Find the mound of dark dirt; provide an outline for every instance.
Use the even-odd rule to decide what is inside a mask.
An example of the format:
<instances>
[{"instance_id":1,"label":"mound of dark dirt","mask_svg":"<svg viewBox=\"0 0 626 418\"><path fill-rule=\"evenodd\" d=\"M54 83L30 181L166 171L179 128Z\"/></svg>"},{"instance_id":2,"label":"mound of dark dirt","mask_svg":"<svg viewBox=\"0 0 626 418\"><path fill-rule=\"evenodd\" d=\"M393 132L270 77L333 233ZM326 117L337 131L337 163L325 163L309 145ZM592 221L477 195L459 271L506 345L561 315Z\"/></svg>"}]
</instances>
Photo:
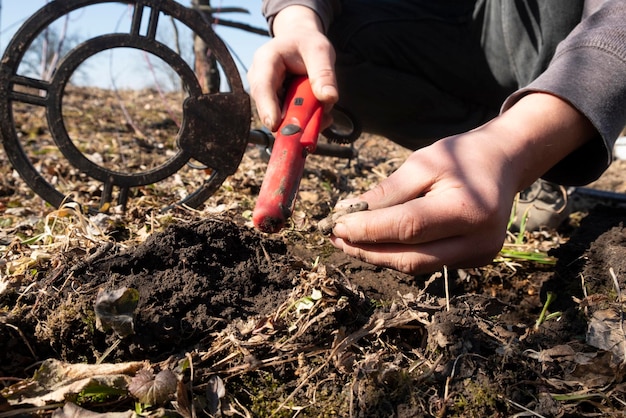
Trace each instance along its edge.
<instances>
[{"instance_id":1,"label":"mound of dark dirt","mask_svg":"<svg viewBox=\"0 0 626 418\"><path fill-rule=\"evenodd\" d=\"M553 275L543 286L542 295L544 300L548 291L567 296L556 299L553 305L553 309L558 310L568 309L575 306L572 296L580 299L584 297L583 286L587 287L588 294L598 293L606 293L607 289L615 289L609 274L609 269L613 269L622 284L626 289L626 231L623 227L626 223L626 209L622 207L613 207L598 205L593 208L576 229L566 244L554 249L551 253L559 260Z\"/></svg>"},{"instance_id":2,"label":"mound of dark dirt","mask_svg":"<svg viewBox=\"0 0 626 418\"><path fill-rule=\"evenodd\" d=\"M125 287L136 289L139 295L133 335L126 337L115 357L121 359L161 358L181 350L189 350L234 319L261 315L275 308L292 287L294 260L289 257L284 242L260 236L251 229L240 228L229 221L208 220L170 226L164 232L155 234L142 244L124 250L108 244L92 255L72 256L46 278L39 292L31 294L24 302L35 307L23 318L9 316L6 321L17 324L21 330L32 330L36 340L31 342L38 359L52 356L71 361L94 361L117 337L96 330L93 306L99 289L113 290ZM23 341L8 335L2 335L2 374L7 375L24 364L14 356L24 353Z\"/></svg>"}]
</instances>

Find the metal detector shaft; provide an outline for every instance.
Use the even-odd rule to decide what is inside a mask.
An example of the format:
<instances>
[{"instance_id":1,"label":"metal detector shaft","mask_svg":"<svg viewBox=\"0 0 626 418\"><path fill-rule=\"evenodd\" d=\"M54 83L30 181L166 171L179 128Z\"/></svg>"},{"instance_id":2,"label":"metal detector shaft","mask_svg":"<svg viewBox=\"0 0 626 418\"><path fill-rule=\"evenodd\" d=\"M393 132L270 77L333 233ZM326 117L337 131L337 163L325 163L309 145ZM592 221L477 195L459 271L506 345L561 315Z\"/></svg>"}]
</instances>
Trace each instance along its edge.
<instances>
[{"instance_id":1,"label":"metal detector shaft","mask_svg":"<svg viewBox=\"0 0 626 418\"><path fill-rule=\"evenodd\" d=\"M586 196L600 200L602 200L625 204L626 204L626 194L617 192L602 190L595 189L586 187L576 187L572 193L572 195Z\"/></svg>"},{"instance_id":2,"label":"metal detector shaft","mask_svg":"<svg viewBox=\"0 0 626 418\"><path fill-rule=\"evenodd\" d=\"M348 159L356 158L357 154L356 150L350 146L325 143L318 143L316 149L310 154L332 157ZM253 129L249 133L248 143L258 145L270 151L273 147L275 138L270 132L258 129Z\"/></svg>"}]
</instances>

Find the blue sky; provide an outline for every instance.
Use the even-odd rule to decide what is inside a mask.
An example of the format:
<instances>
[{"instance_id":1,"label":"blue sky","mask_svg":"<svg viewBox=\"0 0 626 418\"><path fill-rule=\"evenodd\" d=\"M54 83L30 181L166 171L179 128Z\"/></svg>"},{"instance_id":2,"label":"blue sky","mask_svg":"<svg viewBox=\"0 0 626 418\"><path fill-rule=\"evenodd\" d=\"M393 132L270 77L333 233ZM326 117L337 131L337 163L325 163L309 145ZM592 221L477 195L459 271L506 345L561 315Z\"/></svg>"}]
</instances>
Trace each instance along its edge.
<instances>
[{"instance_id":1,"label":"blue sky","mask_svg":"<svg viewBox=\"0 0 626 418\"><path fill-rule=\"evenodd\" d=\"M125 11L126 6L114 4L95 6L90 12L75 13L70 16L68 33L79 33L81 38L88 38L102 34L111 32L110 28L124 19L128 20L128 15ZM3 54L6 46L23 22L49 1L46 0L0 0L2 7L0 11L0 48ZM246 68L250 65L255 50L262 44L267 41L266 37L218 25L214 28L218 34L236 53ZM231 13L218 15L225 19L248 24L257 27L265 28L265 21L260 12L261 0L213 0L211 3L214 8L234 6L247 8L251 14ZM103 76L97 74L96 68L103 70L104 65L92 63L89 67L89 78L101 80ZM132 82L132 77L128 75L129 68L115 69L116 78ZM191 0L176 0L186 6L190 5ZM116 63L125 60L116 58ZM245 72L245 68L241 67L240 71ZM248 84L243 75L244 84Z\"/></svg>"}]
</instances>

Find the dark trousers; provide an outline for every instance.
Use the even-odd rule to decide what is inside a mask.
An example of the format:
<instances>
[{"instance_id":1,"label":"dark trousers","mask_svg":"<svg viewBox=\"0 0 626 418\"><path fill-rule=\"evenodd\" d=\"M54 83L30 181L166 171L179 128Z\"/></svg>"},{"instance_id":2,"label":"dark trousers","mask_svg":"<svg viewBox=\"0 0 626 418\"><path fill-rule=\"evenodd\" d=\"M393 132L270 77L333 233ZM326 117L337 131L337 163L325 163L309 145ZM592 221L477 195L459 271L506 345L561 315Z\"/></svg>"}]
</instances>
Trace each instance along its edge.
<instances>
[{"instance_id":1,"label":"dark trousers","mask_svg":"<svg viewBox=\"0 0 626 418\"><path fill-rule=\"evenodd\" d=\"M340 105L354 113L366 131L382 135L410 149L423 147L443 137L475 128L497 115L504 98L519 88L525 86L545 70L559 42L564 39L581 19L584 0L344 0L342 12L329 29L329 36L337 52L336 70L339 84Z\"/></svg>"}]
</instances>

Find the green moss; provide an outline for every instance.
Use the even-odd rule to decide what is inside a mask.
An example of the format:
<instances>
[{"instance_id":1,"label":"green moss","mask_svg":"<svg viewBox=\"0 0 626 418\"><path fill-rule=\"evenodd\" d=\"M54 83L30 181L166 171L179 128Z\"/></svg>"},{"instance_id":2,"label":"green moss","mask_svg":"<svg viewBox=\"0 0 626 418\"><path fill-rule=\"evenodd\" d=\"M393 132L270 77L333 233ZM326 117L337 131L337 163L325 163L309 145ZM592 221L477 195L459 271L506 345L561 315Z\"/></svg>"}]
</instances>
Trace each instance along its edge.
<instances>
[{"instance_id":1,"label":"green moss","mask_svg":"<svg viewBox=\"0 0 626 418\"><path fill-rule=\"evenodd\" d=\"M162 228L164 228L170 225L178 223L177 222L177 220L171 215L165 215L159 218L159 222Z\"/></svg>"},{"instance_id":2,"label":"green moss","mask_svg":"<svg viewBox=\"0 0 626 418\"><path fill-rule=\"evenodd\" d=\"M82 315L80 315L80 318L81 322L85 325L87 333L93 334L95 333L96 325L96 316L94 311L89 309L82 312Z\"/></svg>"},{"instance_id":3,"label":"green moss","mask_svg":"<svg viewBox=\"0 0 626 418\"><path fill-rule=\"evenodd\" d=\"M281 384L271 373L264 371L258 371L258 372L245 375L238 379L229 382L228 385L227 393L232 393L234 397L246 407L256 417L264 417L271 416L274 412L282 403L285 396ZM278 412L273 416L280 417L287 417L291 416L291 412L288 408L294 404L286 405L287 408Z\"/></svg>"},{"instance_id":4,"label":"green moss","mask_svg":"<svg viewBox=\"0 0 626 418\"><path fill-rule=\"evenodd\" d=\"M315 386L315 403L311 403L311 398L307 393L307 387L303 388L290 400L281 407L286 398L290 396L295 387L291 386L285 386L284 381L267 371L262 370L243 376L239 379L228 382L227 387L227 393L231 393L237 400L249 410L254 417L292 417L298 410L297 417L320 417L325 418L341 416L346 416L348 402L343 394L325 388L323 384L318 386L313 381L310 386Z\"/></svg>"},{"instance_id":5,"label":"green moss","mask_svg":"<svg viewBox=\"0 0 626 418\"><path fill-rule=\"evenodd\" d=\"M317 254L322 262L326 260L330 257L336 252L338 251L329 241L325 239L324 243L320 246L316 248Z\"/></svg>"},{"instance_id":6,"label":"green moss","mask_svg":"<svg viewBox=\"0 0 626 418\"><path fill-rule=\"evenodd\" d=\"M452 416L465 417L477 417L490 416L495 412L501 410L503 406L499 400L498 393L496 389L484 384L467 379L463 383L465 390L457 395L453 400L450 412Z\"/></svg>"}]
</instances>

